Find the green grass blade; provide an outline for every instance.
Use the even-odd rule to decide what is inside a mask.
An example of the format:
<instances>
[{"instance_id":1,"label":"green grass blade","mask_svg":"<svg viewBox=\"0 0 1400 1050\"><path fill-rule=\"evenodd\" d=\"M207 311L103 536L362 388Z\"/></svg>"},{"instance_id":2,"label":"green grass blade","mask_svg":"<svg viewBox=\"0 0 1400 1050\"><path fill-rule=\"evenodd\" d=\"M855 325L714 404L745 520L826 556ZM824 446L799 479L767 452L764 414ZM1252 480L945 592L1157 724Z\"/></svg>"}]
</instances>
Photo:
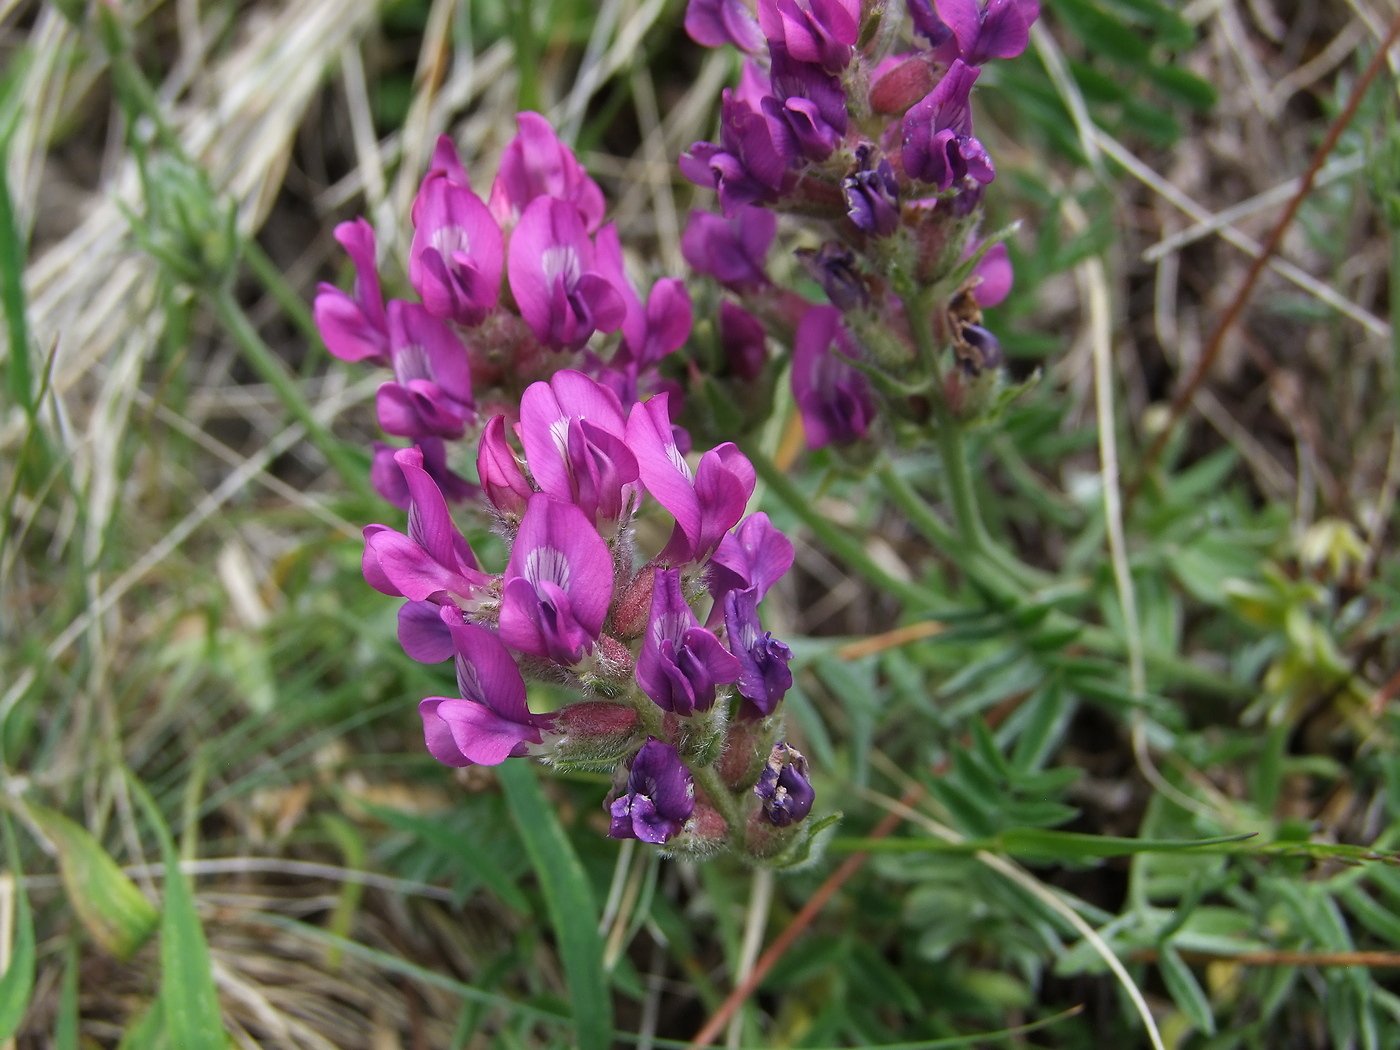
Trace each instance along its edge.
<instances>
[{"instance_id":1,"label":"green grass blade","mask_svg":"<svg viewBox=\"0 0 1400 1050\"><path fill-rule=\"evenodd\" d=\"M36 956L35 937L31 910L19 863L19 854L10 817L6 814L3 818L5 838L15 880L14 942L11 949L9 964L0 980L0 1042L10 1039L17 1031L23 1019L31 997L35 978Z\"/></svg>"},{"instance_id":2,"label":"green grass blade","mask_svg":"<svg viewBox=\"0 0 1400 1050\"><path fill-rule=\"evenodd\" d=\"M554 811L543 794L531 764L506 761L496 771L521 836L543 890L565 972L576 1024L577 1046L582 1050L607 1050L611 1043L611 997L602 963L603 945L597 930L599 918L594 893L581 864Z\"/></svg>"},{"instance_id":3,"label":"green grass blade","mask_svg":"<svg viewBox=\"0 0 1400 1050\"><path fill-rule=\"evenodd\" d=\"M142 1010L126 1028L116 1050L167 1050L169 1044L164 1025L164 1013L160 1000L156 999Z\"/></svg>"},{"instance_id":4,"label":"green grass blade","mask_svg":"<svg viewBox=\"0 0 1400 1050\"><path fill-rule=\"evenodd\" d=\"M225 1050L227 1043L206 939L196 911L190 883L179 869L179 859L173 838L157 805L143 784L132 774L128 773L128 782L158 837L166 870L165 896L161 927L162 998L167 1032L172 1044L184 1050Z\"/></svg>"},{"instance_id":5,"label":"green grass blade","mask_svg":"<svg viewBox=\"0 0 1400 1050\"><path fill-rule=\"evenodd\" d=\"M79 1050L79 1031L80 1027L79 1004L79 957L76 939L69 941L60 990L58 1011L55 1019L53 1043L54 1050Z\"/></svg>"}]
</instances>

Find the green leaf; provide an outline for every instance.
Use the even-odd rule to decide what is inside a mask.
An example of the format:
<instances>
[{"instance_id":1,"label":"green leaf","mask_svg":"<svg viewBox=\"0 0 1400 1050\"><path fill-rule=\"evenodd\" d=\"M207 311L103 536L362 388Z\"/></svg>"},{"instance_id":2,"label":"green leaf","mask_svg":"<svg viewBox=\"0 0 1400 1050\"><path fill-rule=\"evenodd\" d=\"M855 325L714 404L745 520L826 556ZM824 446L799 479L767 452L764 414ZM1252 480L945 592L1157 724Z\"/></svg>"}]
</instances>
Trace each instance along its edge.
<instances>
[{"instance_id":1,"label":"green leaf","mask_svg":"<svg viewBox=\"0 0 1400 1050\"><path fill-rule=\"evenodd\" d=\"M603 945L597 930L599 915L593 891L584 869L553 808L543 794L532 765L508 760L496 769L498 777L543 891L569 988L576 1029L576 1045L582 1050L608 1050L611 1044L611 998L602 961Z\"/></svg>"},{"instance_id":2,"label":"green leaf","mask_svg":"<svg viewBox=\"0 0 1400 1050\"><path fill-rule=\"evenodd\" d=\"M1185 69L1175 66L1148 65L1147 69L1149 76L1167 96L1200 112L1207 112L1214 108L1218 100L1217 92L1209 82Z\"/></svg>"},{"instance_id":3,"label":"green leaf","mask_svg":"<svg viewBox=\"0 0 1400 1050\"><path fill-rule=\"evenodd\" d=\"M1086 0L1055 0L1051 9L1065 21L1084 42L1091 53L1131 66L1138 66L1146 61L1150 50L1147 42L1120 21Z\"/></svg>"},{"instance_id":4,"label":"green leaf","mask_svg":"<svg viewBox=\"0 0 1400 1050\"><path fill-rule=\"evenodd\" d=\"M121 960L129 958L155 931L160 918L157 910L105 851L95 838L82 827L61 814L36 804L25 803L24 811L32 823L54 847L69 900L88 932L103 949Z\"/></svg>"},{"instance_id":5,"label":"green leaf","mask_svg":"<svg viewBox=\"0 0 1400 1050\"><path fill-rule=\"evenodd\" d=\"M53 1050L79 1050L80 1017L79 1012L79 956L76 938L71 940L67 948L58 1006L54 1027Z\"/></svg>"},{"instance_id":6,"label":"green leaf","mask_svg":"<svg viewBox=\"0 0 1400 1050\"><path fill-rule=\"evenodd\" d=\"M126 1028L116 1050L167 1050L169 1044L164 1025L164 1012L158 998L144 1008Z\"/></svg>"},{"instance_id":7,"label":"green leaf","mask_svg":"<svg viewBox=\"0 0 1400 1050\"><path fill-rule=\"evenodd\" d=\"M0 1042L10 1039L17 1031L29 1004L35 979L36 950L32 914L19 863L19 854L9 816L3 816L5 838L13 870L14 914L14 941L11 948L9 964L0 980Z\"/></svg>"},{"instance_id":8,"label":"green leaf","mask_svg":"<svg viewBox=\"0 0 1400 1050\"><path fill-rule=\"evenodd\" d=\"M1159 949L1159 968L1172 999L1198 1030L1209 1036L1215 1033L1215 1022L1209 1001L1194 975L1176 950L1168 944Z\"/></svg>"},{"instance_id":9,"label":"green leaf","mask_svg":"<svg viewBox=\"0 0 1400 1050\"><path fill-rule=\"evenodd\" d=\"M196 911L191 886L179 867L179 859L173 838L157 804L136 776L128 772L128 783L158 838L166 871L164 905L161 926L161 994L166 1030L172 1044L182 1050L225 1050L228 1040L225 1032L206 939Z\"/></svg>"}]
</instances>

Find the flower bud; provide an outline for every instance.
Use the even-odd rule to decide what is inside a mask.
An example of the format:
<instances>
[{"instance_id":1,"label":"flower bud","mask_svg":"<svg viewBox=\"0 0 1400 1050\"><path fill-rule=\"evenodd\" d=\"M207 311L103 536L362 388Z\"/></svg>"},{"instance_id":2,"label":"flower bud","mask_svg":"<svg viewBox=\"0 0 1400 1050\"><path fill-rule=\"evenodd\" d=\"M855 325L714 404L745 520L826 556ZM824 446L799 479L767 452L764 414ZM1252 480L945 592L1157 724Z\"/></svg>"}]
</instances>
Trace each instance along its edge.
<instances>
[{"instance_id":1,"label":"flower bud","mask_svg":"<svg viewBox=\"0 0 1400 1050\"><path fill-rule=\"evenodd\" d=\"M631 705L600 701L584 701L569 705L553 713L554 734L547 758L553 765L567 768L611 771L634 746L639 724L638 714Z\"/></svg>"},{"instance_id":2,"label":"flower bud","mask_svg":"<svg viewBox=\"0 0 1400 1050\"><path fill-rule=\"evenodd\" d=\"M656 565L650 564L643 567L625 588L613 611L612 630L618 639L630 640L640 635L646 627L649 620L656 569Z\"/></svg>"}]
</instances>

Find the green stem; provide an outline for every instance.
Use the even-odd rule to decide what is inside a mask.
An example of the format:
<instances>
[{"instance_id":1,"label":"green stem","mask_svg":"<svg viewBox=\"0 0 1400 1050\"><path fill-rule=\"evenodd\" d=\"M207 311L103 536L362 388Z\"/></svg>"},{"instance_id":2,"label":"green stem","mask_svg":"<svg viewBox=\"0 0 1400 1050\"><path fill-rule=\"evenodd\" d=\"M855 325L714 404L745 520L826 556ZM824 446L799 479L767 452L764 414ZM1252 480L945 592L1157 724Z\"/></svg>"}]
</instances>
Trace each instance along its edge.
<instances>
[{"instance_id":1,"label":"green stem","mask_svg":"<svg viewBox=\"0 0 1400 1050\"><path fill-rule=\"evenodd\" d=\"M800 490L772 461L768 456L750 442L744 442L741 447L754 466L756 472L772 492L810 528L827 548L876 586L896 596L908 606L928 608L933 597L918 585L896 578L876 563L858 540L813 508Z\"/></svg>"},{"instance_id":2,"label":"green stem","mask_svg":"<svg viewBox=\"0 0 1400 1050\"><path fill-rule=\"evenodd\" d=\"M245 238L241 246L243 258L254 275L289 317L300 332L315 346L322 346L321 338L311 310L303 299L286 280L276 265L252 236Z\"/></svg>"},{"instance_id":3,"label":"green stem","mask_svg":"<svg viewBox=\"0 0 1400 1050\"><path fill-rule=\"evenodd\" d=\"M207 292L212 309L222 325L230 334L248 362L261 379L270 385L288 410L305 428L308 436L350 488L368 501L377 498L369 483L367 470L316 416L286 365L262 339L229 288L218 288Z\"/></svg>"}]
</instances>

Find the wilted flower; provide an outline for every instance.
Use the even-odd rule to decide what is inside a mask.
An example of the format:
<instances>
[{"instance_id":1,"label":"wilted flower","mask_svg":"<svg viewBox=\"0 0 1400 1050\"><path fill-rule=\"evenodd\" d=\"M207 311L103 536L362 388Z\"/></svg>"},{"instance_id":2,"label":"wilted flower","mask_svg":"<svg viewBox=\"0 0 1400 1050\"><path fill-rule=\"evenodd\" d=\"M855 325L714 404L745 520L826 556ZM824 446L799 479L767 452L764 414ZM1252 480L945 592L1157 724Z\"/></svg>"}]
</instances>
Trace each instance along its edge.
<instances>
[{"instance_id":1,"label":"wilted flower","mask_svg":"<svg viewBox=\"0 0 1400 1050\"><path fill-rule=\"evenodd\" d=\"M785 827L804 819L810 812L816 795L808 779L806 759L802 754L785 743L781 742L775 746L754 790L762 803L762 818L777 827Z\"/></svg>"}]
</instances>

